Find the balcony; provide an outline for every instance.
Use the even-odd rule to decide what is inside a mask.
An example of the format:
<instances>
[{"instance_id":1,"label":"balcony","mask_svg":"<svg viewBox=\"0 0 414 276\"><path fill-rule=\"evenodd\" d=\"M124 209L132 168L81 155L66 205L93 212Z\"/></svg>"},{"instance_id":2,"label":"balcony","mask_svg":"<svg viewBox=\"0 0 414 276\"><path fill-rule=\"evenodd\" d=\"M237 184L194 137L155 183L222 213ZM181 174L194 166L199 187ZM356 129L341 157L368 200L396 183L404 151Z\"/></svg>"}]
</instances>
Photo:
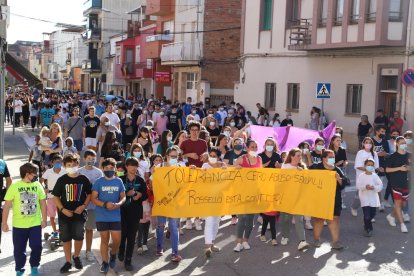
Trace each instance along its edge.
<instances>
[{"instance_id":1,"label":"balcony","mask_svg":"<svg viewBox=\"0 0 414 276\"><path fill-rule=\"evenodd\" d=\"M161 57L161 65L198 65L200 60L201 53L199 45L196 40L192 41L180 42L166 44L162 45L160 57Z\"/></svg>"},{"instance_id":2,"label":"balcony","mask_svg":"<svg viewBox=\"0 0 414 276\"><path fill-rule=\"evenodd\" d=\"M96 14L101 12L102 10L102 0L87 0L83 5L83 15L85 16L89 14Z\"/></svg>"},{"instance_id":3,"label":"balcony","mask_svg":"<svg viewBox=\"0 0 414 276\"><path fill-rule=\"evenodd\" d=\"M311 44L311 23L310 19L300 19L291 23L289 28L290 32L289 37L290 42L288 46L289 51L290 50L306 50L307 46Z\"/></svg>"},{"instance_id":4,"label":"balcony","mask_svg":"<svg viewBox=\"0 0 414 276\"><path fill-rule=\"evenodd\" d=\"M152 74L153 72L152 68L148 68L147 63L140 63L136 64L128 62L121 65L120 68L123 80L124 79L135 79L148 78L152 78Z\"/></svg>"},{"instance_id":5,"label":"balcony","mask_svg":"<svg viewBox=\"0 0 414 276\"><path fill-rule=\"evenodd\" d=\"M99 28L91 28L86 31L86 37L84 42L87 43L96 42L100 42L101 40L101 29Z\"/></svg>"},{"instance_id":6,"label":"balcony","mask_svg":"<svg viewBox=\"0 0 414 276\"><path fill-rule=\"evenodd\" d=\"M175 7L172 0L147 0L146 13L146 15L161 16L169 15L170 14L174 14L175 11L174 8Z\"/></svg>"},{"instance_id":7,"label":"balcony","mask_svg":"<svg viewBox=\"0 0 414 276\"><path fill-rule=\"evenodd\" d=\"M100 72L101 70L101 61L97 59L90 59L88 60L83 60L82 63L82 70L86 72Z\"/></svg>"}]
</instances>

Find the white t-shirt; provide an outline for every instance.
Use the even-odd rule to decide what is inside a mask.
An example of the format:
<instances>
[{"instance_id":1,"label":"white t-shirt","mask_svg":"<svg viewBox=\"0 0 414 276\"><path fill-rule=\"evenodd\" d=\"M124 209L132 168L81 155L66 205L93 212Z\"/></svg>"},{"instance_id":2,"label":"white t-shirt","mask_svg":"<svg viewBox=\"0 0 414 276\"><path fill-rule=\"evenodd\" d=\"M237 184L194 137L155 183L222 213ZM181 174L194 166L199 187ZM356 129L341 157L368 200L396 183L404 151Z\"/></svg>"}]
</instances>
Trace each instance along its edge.
<instances>
[{"instance_id":1,"label":"white t-shirt","mask_svg":"<svg viewBox=\"0 0 414 276\"><path fill-rule=\"evenodd\" d=\"M22 113L22 108L23 102L20 100L15 100L14 103L15 113Z\"/></svg>"},{"instance_id":2,"label":"white t-shirt","mask_svg":"<svg viewBox=\"0 0 414 276\"><path fill-rule=\"evenodd\" d=\"M380 178L377 174L373 173L374 174L369 175L365 173L362 173L357 177L356 186L359 191L359 196L361 203L361 207L367 207L365 206L374 207L380 207L380 201L378 193L382 190L383 186L383 184ZM366 187L367 184L374 186L374 190L367 190Z\"/></svg>"},{"instance_id":3,"label":"white t-shirt","mask_svg":"<svg viewBox=\"0 0 414 276\"><path fill-rule=\"evenodd\" d=\"M95 167L91 167L93 168L89 170L84 167L81 167L78 171L78 173L87 177L91 183L93 185L96 181L98 179L104 176L102 171L99 169ZM92 200L85 209L91 210L96 209L96 205L92 203Z\"/></svg>"},{"instance_id":4,"label":"white t-shirt","mask_svg":"<svg viewBox=\"0 0 414 276\"><path fill-rule=\"evenodd\" d=\"M49 169L48 168L42 176L43 179L47 180L47 187L50 192L50 193L47 194L47 198L54 198L54 197L51 193L58 179L62 176L66 174L66 172L64 168L61 168L59 173L55 173L54 169L52 168Z\"/></svg>"},{"instance_id":5,"label":"white t-shirt","mask_svg":"<svg viewBox=\"0 0 414 276\"><path fill-rule=\"evenodd\" d=\"M357 177L362 173L364 173L364 171L356 169L359 167L364 167L364 164L365 160L370 159L368 158L374 159L375 163L374 167L378 170L379 164L378 156L376 152L374 152L374 158L371 153L364 150L359 150L356 156L355 161L354 167L356 171L356 177Z\"/></svg>"},{"instance_id":6,"label":"white t-shirt","mask_svg":"<svg viewBox=\"0 0 414 276\"><path fill-rule=\"evenodd\" d=\"M138 171L139 176L143 178L145 181L145 173L149 173L150 171L150 167L148 162L144 160L139 160L139 164Z\"/></svg>"},{"instance_id":7,"label":"white t-shirt","mask_svg":"<svg viewBox=\"0 0 414 276\"><path fill-rule=\"evenodd\" d=\"M118 127L119 122L120 124L120 120L117 114L115 113L110 113L106 112L102 114L100 118L102 121L103 117L107 117L108 118L110 123L112 123L110 124L118 129L116 130L119 130Z\"/></svg>"}]
</instances>

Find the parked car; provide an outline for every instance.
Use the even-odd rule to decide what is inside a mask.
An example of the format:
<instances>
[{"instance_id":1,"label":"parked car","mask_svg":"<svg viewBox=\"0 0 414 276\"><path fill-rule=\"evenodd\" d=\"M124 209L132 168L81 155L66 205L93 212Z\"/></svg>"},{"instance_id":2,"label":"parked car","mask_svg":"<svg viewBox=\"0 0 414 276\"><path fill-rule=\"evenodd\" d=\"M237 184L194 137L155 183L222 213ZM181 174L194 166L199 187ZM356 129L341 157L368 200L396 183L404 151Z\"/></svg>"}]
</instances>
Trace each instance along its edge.
<instances>
[{"instance_id":1,"label":"parked car","mask_svg":"<svg viewBox=\"0 0 414 276\"><path fill-rule=\"evenodd\" d=\"M100 96L104 96L105 102L110 102L114 100L114 98L116 102L121 101L125 102L124 98L122 96L110 95L102 95Z\"/></svg>"}]
</instances>

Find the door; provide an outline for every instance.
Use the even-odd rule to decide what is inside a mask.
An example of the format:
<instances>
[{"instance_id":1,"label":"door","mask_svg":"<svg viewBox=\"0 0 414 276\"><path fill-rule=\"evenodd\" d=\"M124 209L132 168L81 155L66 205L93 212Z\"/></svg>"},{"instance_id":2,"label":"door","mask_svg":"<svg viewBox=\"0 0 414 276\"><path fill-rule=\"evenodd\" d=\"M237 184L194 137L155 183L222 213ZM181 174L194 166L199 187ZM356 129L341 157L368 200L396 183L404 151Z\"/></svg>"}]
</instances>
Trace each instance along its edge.
<instances>
[{"instance_id":1,"label":"door","mask_svg":"<svg viewBox=\"0 0 414 276\"><path fill-rule=\"evenodd\" d=\"M393 114L395 110L396 112L397 94L395 93L383 93L384 101L384 114L389 117L393 117Z\"/></svg>"}]
</instances>

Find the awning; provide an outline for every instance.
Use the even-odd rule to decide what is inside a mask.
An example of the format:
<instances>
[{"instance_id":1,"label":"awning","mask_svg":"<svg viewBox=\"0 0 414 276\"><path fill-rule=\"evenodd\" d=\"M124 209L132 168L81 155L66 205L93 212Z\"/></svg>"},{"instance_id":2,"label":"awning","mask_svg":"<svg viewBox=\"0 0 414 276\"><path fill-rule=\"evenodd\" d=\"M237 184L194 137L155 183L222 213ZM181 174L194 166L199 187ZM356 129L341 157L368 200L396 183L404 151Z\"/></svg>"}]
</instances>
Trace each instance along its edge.
<instances>
[{"instance_id":1,"label":"awning","mask_svg":"<svg viewBox=\"0 0 414 276\"><path fill-rule=\"evenodd\" d=\"M32 86L42 90L43 86L42 81L40 80L25 67L10 54L8 53L7 52L5 57L6 63L6 67L7 71L11 74L20 82L26 81L28 82L28 86Z\"/></svg>"}]
</instances>

